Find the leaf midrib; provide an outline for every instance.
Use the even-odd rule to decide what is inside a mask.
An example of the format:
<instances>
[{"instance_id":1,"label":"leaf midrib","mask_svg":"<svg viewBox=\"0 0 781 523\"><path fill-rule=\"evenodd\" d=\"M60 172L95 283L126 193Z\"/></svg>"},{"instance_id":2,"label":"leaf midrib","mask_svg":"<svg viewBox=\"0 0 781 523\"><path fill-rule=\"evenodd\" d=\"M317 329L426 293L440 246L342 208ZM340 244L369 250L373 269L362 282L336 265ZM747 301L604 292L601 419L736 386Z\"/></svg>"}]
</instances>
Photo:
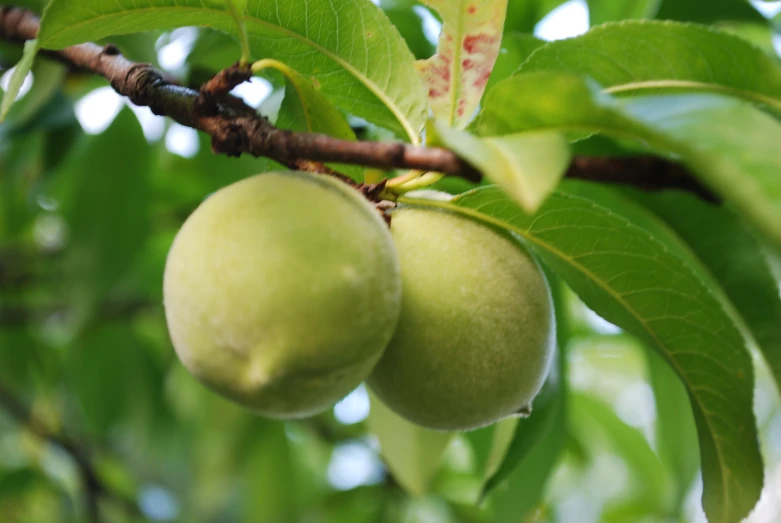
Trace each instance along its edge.
<instances>
[{"instance_id":1,"label":"leaf midrib","mask_svg":"<svg viewBox=\"0 0 781 523\"><path fill-rule=\"evenodd\" d=\"M412 144L416 145L420 143L419 133L414 130L409 122L401 113L400 109L379 89L377 85L350 64L337 55L313 41L307 37L289 29L252 16L245 16L243 20L265 27L270 27L296 39L310 46L340 65L357 79L387 107L406 132ZM78 27L97 22L105 18L113 18L119 16L128 11L139 13L166 11L189 11L197 13L214 13L222 15L231 21L232 19L227 11L206 7L196 7L182 6L170 7L165 6L161 7L136 8L121 12L118 11L101 15L72 24L48 35L47 39L53 39L67 30L72 31ZM207 26L212 24L203 24Z\"/></svg>"},{"instance_id":2,"label":"leaf midrib","mask_svg":"<svg viewBox=\"0 0 781 523\"><path fill-rule=\"evenodd\" d=\"M461 94L463 67L461 58L465 22L464 9L462 8L458 17L457 37L453 41L455 45L452 76L453 80L453 85L451 89L451 93L449 107L449 125L453 126L457 120L456 113L457 100ZM463 8L463 0L461 4Z\"/></svg>"},{"instance_id":3,"label":"leaf midrib","mask_svg":"<svg viewBox=\"0 0 781 523\"><path fill-rule=\"evenodd\" d=\"M424 206L437 207L468 216L501 228L509 229L521 235L532 243L565 261L589 279L594 282L621 305L625 307L644 328L659 347L667 347L667 345L661 342L654 332L636 311L619 295L614 292L585 267L561 251L549 244L533 236L529 232L514 226L506 221L497 219L480 212L448 202L443 202L432 200L420 200L412 198L402 197L398 202ZM717 454L720 468L723 472L721 476L722 480L722 489L726 507L730 506L729 496L730 492L727 482L727 476L730 470L725 464L721 450ZM696 394L690 394L694 399L708 426L712 438L716 443L715 431L707 411ZM688 390L695 391L693 385L673 357L668 359L681 379L686 382ZM713 447L720 448L717 444Z\"/></svg>"},{"instance_id":4,"label":"leaf midrib","mask_svg":"<svg viewBox=\"0 0 781 523\"><path fill-rule=\"evenodd\" d=\"M725 93L749 100L764 104L781 112L781 100L757 92L745 90L716 83L685 80L661 79L659 80L647 80L618 84L604 88L604 92L611 94L615 94L629 91L689 89L711 92Z\"/></svg>"}]
</instances>

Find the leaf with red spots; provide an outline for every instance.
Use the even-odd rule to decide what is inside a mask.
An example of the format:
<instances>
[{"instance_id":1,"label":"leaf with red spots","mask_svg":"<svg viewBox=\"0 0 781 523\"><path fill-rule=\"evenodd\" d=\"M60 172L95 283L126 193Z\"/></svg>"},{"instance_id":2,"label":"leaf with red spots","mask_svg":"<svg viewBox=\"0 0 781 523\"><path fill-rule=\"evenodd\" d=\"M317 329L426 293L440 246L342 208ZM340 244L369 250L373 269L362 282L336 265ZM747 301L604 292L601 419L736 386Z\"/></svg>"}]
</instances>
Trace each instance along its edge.
<instances>
[{"instance_id":1,"label":"leaf with red spots","mask_svg":"<svg viewBox=\"0 0 781 523\"><path fill-rule=\"evenodd\" d=\"M425 4L438 11L444 22L436 54L430 59L418 62L418 68L427 87L430 106L435 116L453 127L464 128L472 118L479 104L501 47L501 41L508 0L424 0Z\"/></svg>"}]
</instances>

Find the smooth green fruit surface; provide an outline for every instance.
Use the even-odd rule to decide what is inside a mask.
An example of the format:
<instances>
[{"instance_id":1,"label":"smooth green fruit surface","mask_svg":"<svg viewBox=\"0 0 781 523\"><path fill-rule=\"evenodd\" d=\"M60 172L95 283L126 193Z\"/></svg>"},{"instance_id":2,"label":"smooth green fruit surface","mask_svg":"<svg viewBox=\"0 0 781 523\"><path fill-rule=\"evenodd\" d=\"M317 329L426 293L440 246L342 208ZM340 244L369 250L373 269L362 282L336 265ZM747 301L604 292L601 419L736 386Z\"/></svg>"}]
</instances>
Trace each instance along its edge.
<instances>
[{"instance_id":1,"label":"smooth green fruit surface","mask_svg":"<svg viewBox=\"0 0 781 523\"><path fill-rule=\"evenodd\" d=\"M340 181L303 173L267 173L235 183L210 196L186 221L169 252L164 279L165 311L171 339L181 361L194 376L214 390L262 414L279 418L303 417L325 410L367 378L393 334L400 308L400 280L398 263L390 232L381 217L363 197Z\"/></svg>"},{"instance_id":2,"label":"smooth green fruit surface","mask_svg":"<svg viewBox=\"0 0 781 523\"><path fill-rule=\"evenodd\" d=\"M380 399L401 416L422 426L440 430L468 430L478 428L525 410L541 388L549 369L554 349L554 324L550 292L540 268L515 239L452 213L406 207L392 213L391 232L399 254L402 276L402 308L398 326L393 338L368 382Z\"/></svg>"}]
</instances>

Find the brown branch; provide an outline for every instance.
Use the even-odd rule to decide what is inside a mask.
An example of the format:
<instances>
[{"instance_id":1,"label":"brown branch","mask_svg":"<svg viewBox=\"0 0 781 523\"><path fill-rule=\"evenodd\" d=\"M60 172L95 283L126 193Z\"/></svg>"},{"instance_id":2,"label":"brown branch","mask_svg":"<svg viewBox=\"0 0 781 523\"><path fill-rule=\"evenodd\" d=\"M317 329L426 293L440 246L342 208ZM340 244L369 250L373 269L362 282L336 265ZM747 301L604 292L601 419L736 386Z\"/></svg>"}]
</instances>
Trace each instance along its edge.
<instances>
[{"instance_id":1,"label":"brown branch","mask_svg":"<svg viewBox=\"0 0 781 523\"><path fill-rule=\"evenodd\" d=\"M8 388L0 382L0 407L32 434L41 439L59 447L72 457L79 471L83 484L85 503L90 523L99 523L103 521L99 509L99 501L101 497L106 497L118 502L131 514L140 516L140 512L135 502L114 491L105 485L96 470L89 452L74 440L66 436L60 431L55 430L34 415L32 411Z\"/></svg>"},{"instance_id":2,"label":"brown branch","mask_svg":"<svg viewBox=\"0 0 781 523\"><path fill-rule=\"evenodd\" d=\"M124 58L114 46L101 47L91 43L85 43L49 53L73 66L93 72L106 78L118 93L128 97L134 104L149 107L155 114L169 117L183 125L200 130L211 136L213 152L236 156L247 154L257 157L267 157L291 168L335 174L318 162L332 162L386 169L396 168L438 172L462 177L475 182L482 178L478 170L451 151L443 148L414 146L399 142L385 142L347 141L320 134L297 133L277 128L240 100L225 93L249 74L236 65L207 83L200 92L170 83L150 65L135 63ZM600 182L631 185L649 190L676 188L693 192L712 201L714 195L691 176L684 168L662 159L644 156L640 157L604 158L577 157L567 173L567 177ZM0 37L17 42L35 38L39 27L38 18L21 8L0 8Z\"/></svg>"}]
</instances>

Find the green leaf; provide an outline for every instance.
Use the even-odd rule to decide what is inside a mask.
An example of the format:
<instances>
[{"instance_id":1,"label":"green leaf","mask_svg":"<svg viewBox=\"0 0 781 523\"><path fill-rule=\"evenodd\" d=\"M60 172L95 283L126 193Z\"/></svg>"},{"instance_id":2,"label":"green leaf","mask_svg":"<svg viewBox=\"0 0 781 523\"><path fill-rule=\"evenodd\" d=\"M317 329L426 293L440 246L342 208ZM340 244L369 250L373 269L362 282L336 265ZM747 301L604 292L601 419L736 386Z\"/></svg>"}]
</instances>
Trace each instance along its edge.
<instances>
[{"instance_id":1,"label":"green leaf","mask_svg":"<svg viewBox=\"0 0 781 523\"><path fill-rule=\"evenodd\" d=\"M521 72L544 71L566 71L590 76L611 93L629 95L689 91L720 92L769 106L781 113L781 66L776 59L760 49L728 32L717 30L711 27L660 21L629 21L602 25L579 37L551 42L534 52L520 68Z\"/></svg>"},{"instance_id":2,"label":"green leaf","mask_svg":"<svg viewBox=\"0 0 781 523\"><path fill-rule=\"evenodd\" d=\"M781 137L781 122L740 100L711 94L691 94L639 97L618 101L599 91L599 85L571 74L547 72L519 75L500 83L488 93L476 129L480 136L508 135L531 131L571 131L579 133L601 133L642 143L659 152L670 154L691 169L703 182L735 206L777 246L781 246L781 183L775 174L781 167L781 158L777 153L777 145Z\"/></svg>"},{"instance_id":3,"label":"green leaf","mask_svg":"<svg viewBox=\"0 0 781 523\"><path fill-rule=\"evenodd\" d=\"M533 32L537 24L547 15L557 7L566 2L566 0L527 0L521 1L513 0L508 3L506 22L505 26L507 30L529 33Z\"/></svg>"},{"instance_id":4,"label":"green leaf","mask_svg":"<svg viewBox=\"0 0 781 523\"><path fill-rule=\"evenodd\" d=\"M320 85L323 93L337 105L348 111L418 142L420 132L425 122L427 107L425 93L414 66L414 58L399 33L380 9L367 0L309 0L304 10L297 0L248 0L245 21L253 56L282 61L303 75L314 77ZM237 35L236 25L223 0L152 0L105 2L98 0L52 0L43 18L39 37L42 47L59 48L112 35L189 26L204 26Z\"/></svg>"},{"instance_id":5,"label":"green leaf","mask_svg":"<svg viewBox=\"0 0 781 523\"><path fill-rule=\"evenodd\" d=\"M511 442L499 467L488 476L483 491L484 496L489 493L508 477L509 477L540 444L543 439L549 437L564 406L564 393L562 385L561 366L561 355L558 355L556 360L559 368L553 368L542 390L534 400L532 415L527 419L518 422Z\"/></svg>"},{"instance_id":6,"label":"green leaf","mask_svg":"<svg viewBox=\"0 0 781 523\"><path fill-rule=\"evenodd\" d=\"M592 26L600 25L607 22L631 19L640 19L653 17L658 8L659 0L587 0L589 11L589 21Z\"/></svg>"},{"instance_id":7,"label":"green leaf","mask_svg":"<svg viewBox=\"0 0 781 523\"><path fill-rule=\"evenodd\" d=\"M632 194L661 218L684 240L703 262L719 285L752 336L769 367L777 385L781 387L781 300L778 290L778 286L765 257L761 245L742 220L729 209L708 204L691 195L677 192L668 192L652 195L637 192Z\"/></svg>"},{"instance_id":8,"label":"green leaf","mask_svg":"<svg viewBox=\"0 0 781 523\"><path fill-rule=\"evenodd\" d=\"M661 19L667 19L687 21L704 22L708 23L726 20L747 20L759 22L765 21L762 15L746 0L709 0L706 8L700 0L662 0L656 16Z\"/></svg>"},{"instance_id":9,"label":"green leaf","mask_svg":"<svg viewBox=\"0 0 781 523\"><path fill-rule=\"evenodd\" d=\"M59 91L66 72L65 66L57 62L45 59L35 61L32 70L34 80L31 89L19 103L15 104L9 114L9 122L13 127L11 132L24 132L30 129L25 127L38 115L45 112L50 113L54 112L49 104Z\"/></svg>"},{"instance_id":10,"label":"green leaf","mask_svg":"<svg viewBox=\"0 0 781 523\"><path fill-rule=\"evenodd\" d=\"M554 132L524 133L493 138L478 138L468 132L449 128L436 122L428 127L430 139L437 145L442 145L456 152L483 173L486 178L498 184L530 214L534 213L541 204L555 189L564 175L570 163L571 157L567 141L561 133Z\"/></svg>"},{"instance_id":11,"label":"green leaf","mask_svg":"<svg viewBox=\"0 0 781 523\"><path fill-rule=\"evenodd\" d=\"M544 45L545 41L539 39L530 34L519 33L515 32L506 32L503 37L502 42L502 46L490 77L486 90L488 90L497 83L511 76L519 67L522 63L526 61L533 51Z\"/></svg>"},{"instance_id":12,"label":"green leaf","mask_svg":"<svg viewBox=\"0 0 781 523\"><path fill-rule=\"evenodd\" d=\"M23 56L19 63L16 65L9 82L8 87L0 102L0 123L5 119L21 88L27 75L30 71L33 65L35 57L40 48L38 40L30 40L25 43Z\"/></svg>"},{"instance_id":13,"label":"green leaf","mask_svg":"<svg viewBox=\"0 0 781 523\"><path fill-rule=\"evenodd\" d=\"M256 73L266 68L272 68L281 72L285 80L285 95L281 104L275 124L279 127L295 131L325 134L346 140L356 140L355 134L343 116L323 94L317 84L281 62L269 59L265 59L255 63L252 70ZM338 170L349 175L356 181L361 181L362 170L358 167L345 165L333 165Z\"/></svg>"},{"instance_id":14,"label":"green leaf","mask_svg":"<svg viewBox=\"0 0 781 523\"><path fill-rule=\"evenodd\" d=\"M247 465L244 469L246 491L243 497L245 520L260 523L294 523L300 521L296 475L292 465L291 448L286 436L284 422L266 422L258 432L256 442L246 460Z\"/></svg>"},{"instance_id":15,"label":"green leaf","mask_svg":"<svg viewBox=\"0 0 781 523\"><path fill-rule=\"evenodd\" d=\"M652 347L673 367L686 385L697 423L703 467L703 505L712 522L739 521L754 507L762 488L763 469L753 412L754 375L751 359L740 334L717 300L691 270L662 243L609 210L580 197L555 192L534 217L527 216L496 187L487 187L471 191L448 202L402 198L402 203L442 208L518 234L597 314L633 334Z\"/></svg>"},{"instance_id":16,"label":"green leaf","mask_svg":"<svg viewBox=\"0 0 781 523\"><path fill-rule=\"evenodd\" d=\"M493 521L499 522L512 521L524 521L518 515L529 515L543 500L547 486L562 452L566 446L568 436L566 414L562 409L552 421L548 436L541 439L532 452L528 453L507 478L496 486L489 495L490 502L496 512Z\"/></svg>"},{"instance_id":17,"label":"green leaf","mask_svg":"<svg viewBox=\"0 0 781 523\"><path fill-rule=\"evenodd\" d=\"M463 128L473 117L488 82L495 62L500 50L508 0L486 0L476 3L472 0L423 0L424 4L438 11L444 21L436 54L431 58L417 64L428 92L428 100L435 117L442 120L450 127Z\"/></svg>"},{"instance_id":18,"label":"green leaf","mask_svg":"<svg viewBox=\"0 0 781 523\"><path fill-rule=\"evenodd\" d=\"M89 428L98 438L108 438L108 431L115 423L126 423L124 430L143 433L151 428L150 419L157 400L162 394L162 372L156 372L146 355L148 350L128 325L102 325L89 331L69 348L65 366L68 387L76 396Z\"/></svg>"},{"instance_id":19,"label":"green leaf","mask_svg":"<svg viewBox=\"0 0 781 523\"><path fill-rule=\"evenodd\" d=\"M680 155L684 163L697 174L699 178L726 200L732 202L739 211L778 246L781 246L781 179L777 175L781 166L781 158L778 154L778 143L781 138L781 123L767 114L738 100L712 95L678 95L680 96L640 98L624 104L626 112L673 142L668 149Z\"/></svg>"},{"instance_id":20,"label":"green leaf","mask_svg":"<svg viewBox=\"0 0 781 523\"><path fill-rule=\"evenodd\" d=\"M46 477L42 472L32 468L20 468L7 471L0 469L0 506L4 506L7 501L20 500L27 493L31 490L42 487L49 488L50 484ZM6 506L12 505L10 503Z\"/></svg>"},{"instance_id":21,"label":"green leaf","mask_svg":"<svg viewBox=\"0 0 781 523\"><path fill-rule=\"evenodd\" d=\"M400 32L416 59L426 59L435 53L435 47L427 38L423 30L423 22L420 16L407 6L401 7L382 8L394 25Z\"/></svg>"},{"instance_id":22,"label":"green leaf","mask_svg":"<svg viewBox=\"0 0 781 523\"><path fill-rule=\"evenodd\" d=\"M454 433L432 431L418 426L407 421L394 413L369 391L371 405L367 423L370 431L379 439L382 457L396 481L410 494L417 496L426 492L430 483L439 467L443 452L451 440Z\"/></svg>"},{"instance_id":23,"label":"green leaf","mask_svg":"<svg viewBox=\"0 0 781 523\"><path fill-rule=\"evenodd\" d=\"M675 493L677 497L674 504L680 514L684 509L685 499L689 492L700 466L700 460L697 451L697 431L692 410L687 398L686 390L681 380L664 360L655 352L647 349L649 379L654 393L657 416L655 425L656 431L656 447L660 458L672 473L675 483Z\"/></svg>"},{"instance_id":24,"label":"green leaf","mask_svg":"<svg viewBox=\"0 0 781 523\"><path fill-rule=\"evenodd\" d=\"M59 182L65 185L64 214L69 227L68 266L69 281L80 309L84 312L90 312L130 269L137 255L143 250L148 230L147 215L149 188L149 173L151 166L149 148L137 120L128 108L122 110L108 129L99 135L89 137L72 154L58 174Z\"/></svg>"},{"instance_id":25,"label":"green leaf","mask_svg":"<svg viewBox=\"0 0 781 523\"><path fill-rule=\"evenodd\" d=\"M464 437L469 443L473 451L475 464L474 468L476 477L481 478L480 489L482 489L484 481L495 475L505 458L516 433L516 429L519 422L519 418L508 418L488 426L464 433Z\"/></svg>"}]
</instances>

